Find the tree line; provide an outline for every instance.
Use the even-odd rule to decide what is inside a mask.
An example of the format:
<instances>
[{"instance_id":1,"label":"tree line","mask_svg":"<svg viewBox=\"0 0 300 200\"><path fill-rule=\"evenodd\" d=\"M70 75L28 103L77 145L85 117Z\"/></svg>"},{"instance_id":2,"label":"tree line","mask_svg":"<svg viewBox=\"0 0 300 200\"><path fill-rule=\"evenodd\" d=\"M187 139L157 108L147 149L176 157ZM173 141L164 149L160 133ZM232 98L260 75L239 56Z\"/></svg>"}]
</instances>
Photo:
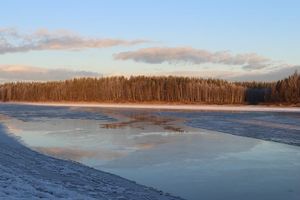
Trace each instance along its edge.
<instances>
[{"instance_id":1,"label":"tree line","mask_svg":"<svg viewBox=\"0 0 300 200\"><path fill-rule=\"evenodd\" d=\"M129 102L136 103L140 102L171 103L208 104L246 104L269 103L291 103L295 104L300 103L300 76L296 71L294 74L283 80L275 82L233 82L217 79L209 79L167 76L161 76L157 77L147 76L134 76L127 78L122 76L114 77L92 78L78 78L70 80L61 81L39 82L16 82L0 84L0 101L50 102L112 102L116 103L123 102Z\"/></svg>"}]
</instances>

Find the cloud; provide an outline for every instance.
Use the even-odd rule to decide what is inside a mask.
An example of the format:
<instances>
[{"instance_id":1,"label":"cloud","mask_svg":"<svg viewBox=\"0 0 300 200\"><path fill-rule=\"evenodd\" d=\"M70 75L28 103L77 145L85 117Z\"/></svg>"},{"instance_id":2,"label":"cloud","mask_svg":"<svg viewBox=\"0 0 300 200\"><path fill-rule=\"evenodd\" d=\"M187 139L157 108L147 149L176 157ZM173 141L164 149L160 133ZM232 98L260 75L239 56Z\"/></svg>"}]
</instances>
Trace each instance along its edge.
<instances>
[{"instance_id":1,"label":"cloud","mask_svg":"<svg viewBox=\"0 0 300 200\"><path fill-rule=\"evenodd\" d=\"M0 54L20 52L26 52L36 50L79 50L93 48L103 48L117 46L122 45L128 46L150 42L145 40L134 40L108 39L86 37L79 35L69 31L63 30L54 31L50 32L49 30L45 29L41 29L36 31L32 33L24 33L20 32L16 29L12 28L0 28Z\"/></svg>"},{"instance_id":2,"label":"cloud","mask_svg":"<svg viewBox=\"0 0 300 200\"><path fill-rule=\"evenodd\" d=\"M265 82L271 81L275 81L283 79L291 75L296 71L300 72L300 65L287 65L285 66L280 67L282 68L277 68L273 70L265 71L257 72L259 71L243 71L209 70L197 70L191 71L193 70L177 71L168 71L151 74L152 75L157 76L166 75L179 76L177 75L189 77L214 78L221 79L232 81L267 81Z\"/></svg>"},{"instance_id":3,"label":"cloud","mask_svg":"<svg viewBox=\"0 0 300 200\"><path fill-rule=\"evenodd\" d=\"M77 71L65 69L48 69L39 67L35 67L22 65L0 65L0 82L22 81L44 81L59 80L63 80L70 79L78 77L101 77L102 75L98 73L94 72L82 71Z\"/></svg>"},{"instance_id":4,"label":"cloud","mask_svg":"<svg viewBox=\"0 0 300 200\"><path fill-rule=\"evenodd\" d=\"M155 47L151 48L145 48L134 51L122 52L114 55L115 60L133 60L137 62L142 62L152 64L158 64L166 62L172 64L182 63L191 64L202 64L207 63L229 65L238 65L247 70L260 69L266 68L271 64L269 59L254 53L242 54L238 54L234 55L227 51L212 52L205 50L186 47L177 47L173 48L163 47Z\"/></svg>"},{"instance_id":5,"label":"cloud","mask_svg":"<svg viewBox=\"0 0 300 200\"><path fill-rule=\"evenodd\" d=\"M225 79L229 76L232 76L232 74L235 74L231 71L219 70L178 70L174 71L164 71L151 74L151 75L158 76L170 76L168 75L175 76L193 77L198 78L198 77L205 78L210 78Z\"/></svg>"},{"instance_id":6,"label":"cloud","mask_svg":"<svg viewBox=\"0 0 300 200\"><path fill-rule=\"evenodd\" d=\"M258 72L248 73L234 74L234 73L227 78L227 79L235 81L275 81L280 80L286 78L291 75L296 71L300 72L300 65L294 65L292 66L284 66L280 68L278 68L272 71L264 72L256 73Z\"/></svg>"}]
</instances>

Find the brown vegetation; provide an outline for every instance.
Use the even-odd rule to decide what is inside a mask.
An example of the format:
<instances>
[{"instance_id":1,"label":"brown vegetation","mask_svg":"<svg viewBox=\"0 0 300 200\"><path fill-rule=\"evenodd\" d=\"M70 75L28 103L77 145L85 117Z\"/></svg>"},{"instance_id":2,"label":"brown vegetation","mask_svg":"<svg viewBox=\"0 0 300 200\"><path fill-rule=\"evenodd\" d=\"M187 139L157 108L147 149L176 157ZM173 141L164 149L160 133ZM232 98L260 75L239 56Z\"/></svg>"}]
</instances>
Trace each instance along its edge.
<instances>
[{"instance_id":1,"label":"brown vegetation","mask_svg":"<svg viewBox=\"0 0 300 200\"><path fill-rule=\"evenodd\" d=\"M103 123L102 128L112 129L129 127L143 129L145 128L143 126L139 126L139 123L148 123L155 126L161 127L165 130L175 132L181 132L185 131L180 127L176 126L171 122L175 122L177 119L163 117L159 116L144 114L141 114L137 115L130 115L130 120L126 121L117 122L113 123L104 124Z\"/></svg>"},{"instance_id":2,"label":"brown vegetation","mask_svg":"<svg viewBox=\"0 0 300 200\"><path fill-rule=\"evenodd\" d=\"M275 82L268 83L260 82L232 82L216 79L207 79L167 76L169 77L153 77L139 76L127 78L123 77L91 78L82 78L64 81L44 82L22 82L8 83L0 85L0 101L17 101L40 102L113 102L130 102L134 103L151 102L172 103L205 104L246 104L269 103L283 103L296 104L300 102L300 76L297 72L286 79Z\"/></svg>"}]
</instances>

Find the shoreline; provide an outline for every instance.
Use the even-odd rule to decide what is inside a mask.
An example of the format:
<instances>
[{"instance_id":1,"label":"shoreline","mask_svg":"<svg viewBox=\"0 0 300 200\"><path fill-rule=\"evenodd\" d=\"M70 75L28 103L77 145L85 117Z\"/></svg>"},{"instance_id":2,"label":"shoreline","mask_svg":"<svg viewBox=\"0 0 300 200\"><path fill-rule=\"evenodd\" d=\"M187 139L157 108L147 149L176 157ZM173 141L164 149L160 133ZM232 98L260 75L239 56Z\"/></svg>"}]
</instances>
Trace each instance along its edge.
<instances>
[{"instance_id":1,"label":"shoreline","mask_svg":"<svg viewBox=\"0 0 300 200\"><path fill-rule=\"evenodd\" d=\"M135 182L110 173L95 169L74 161L55 158L35 151L25 146L7 131L7 129L0 121L0 157L1 161L0 165L1 173L1 177L6 181L0 181L0 199L7 199L11 198L22 199L35 199L39 198L52 199L119 199L142 200L152 199L155 200L184 200L180 197L177 197L153 188L139 184Z\"/></svg>"},{"instance_id":2,"label":"shoreline","mask_svg":"<svg viewBox=\"0 0 300 200\"><path fill-rule=\"evenodd\" d=\"M285 106L263 105L203 105L181 104L161 104L155 103L151 104L141 103L103 103L73 102L60 102L62 103L56 102L0 102L4 104L27 105L39 106L72 107L84 107L107 108L131 109L146 109L169 110L175 110L198 111L234 111L257 112L291 112L300 113L300 107Z\"/></svg>"}]
</instances>

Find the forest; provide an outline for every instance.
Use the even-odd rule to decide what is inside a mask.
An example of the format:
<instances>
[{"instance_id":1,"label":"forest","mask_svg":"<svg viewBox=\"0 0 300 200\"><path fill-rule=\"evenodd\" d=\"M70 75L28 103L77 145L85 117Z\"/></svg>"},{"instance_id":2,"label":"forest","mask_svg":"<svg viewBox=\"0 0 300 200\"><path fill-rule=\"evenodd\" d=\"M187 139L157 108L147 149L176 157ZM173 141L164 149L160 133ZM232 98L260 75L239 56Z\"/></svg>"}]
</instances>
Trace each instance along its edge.
<instances>
[{"instance_id":1,"label":"forest","mask_svg":"<svg viewBox=\"0 0 300 200\"><path fill-rule=\"evenodd\" d=\"M22 102L87 102L120 103L130 102L131 103L172 103L195 104L300 104L300 74L296 73L282 80L275 82L233 82L217 79L208 79L170 76L134 76L127 78L122 76L114 77L92 78L76 78L71 80L43 82L17 82L5 83L0 85L0 101L7 102L7 101Z\"/></svg>"}]
</instances>

